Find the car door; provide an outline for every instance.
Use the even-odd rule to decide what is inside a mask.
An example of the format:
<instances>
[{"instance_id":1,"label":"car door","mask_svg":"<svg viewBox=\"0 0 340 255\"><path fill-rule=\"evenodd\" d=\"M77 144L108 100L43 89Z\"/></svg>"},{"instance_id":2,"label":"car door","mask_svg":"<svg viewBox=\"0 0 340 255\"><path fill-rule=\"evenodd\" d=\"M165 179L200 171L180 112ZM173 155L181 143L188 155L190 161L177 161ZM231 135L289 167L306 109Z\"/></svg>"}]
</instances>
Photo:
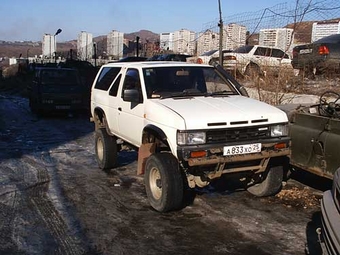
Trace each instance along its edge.
<instances>
[{"instance_id":1,"label":"car door","mask_svg":"<svg viewBox=\"0 0 340 255\"><path fill-rule=\"evenodd\" d=\"M127 141L134 145L139 146L141 143L142 132L144 123L144 111L143 96L140 75L138 69L128 68L125 73L123 82L118 101L118 130L122 138ZM124 100L124 94L129 90L137 90L139 94L139 100L135 102L128 101Z\"/></svg>"},{"instance_id":2,"label":"car door","mask_svg":"<svg viewBox=\"0 0 340 255\"><path fill-rule=\"evenodd\" d=\"M117 93L120 80L119 75L118 75L121 69L120 67L105 67L101 69L101 70L95 84L94 85L93 90L96 90L96 93L92 93L92 105L95 101L103 109L106 114L110 116L110 118L106 118L109 128L112 133L117 134L118 127L117 118L118 104L117 97ZM109 94L109 96L106 95Z\"/></svg>"},{"instance_id":3,"label":"car door","mask_svg":"<svg viewBox=\"0 0 340 255\"><path fill-rule=\"evenodd\" d=\"M340 164L340 158L338 157L337 150L340 139L340 124L329 119L331 118L305 113L295 113L294 120L290 125L290 135L292 142L291 164L296 166L322 176L331 177L330 172L332 172L332 168L336 169Z\"/></svg>"}]
</instances>

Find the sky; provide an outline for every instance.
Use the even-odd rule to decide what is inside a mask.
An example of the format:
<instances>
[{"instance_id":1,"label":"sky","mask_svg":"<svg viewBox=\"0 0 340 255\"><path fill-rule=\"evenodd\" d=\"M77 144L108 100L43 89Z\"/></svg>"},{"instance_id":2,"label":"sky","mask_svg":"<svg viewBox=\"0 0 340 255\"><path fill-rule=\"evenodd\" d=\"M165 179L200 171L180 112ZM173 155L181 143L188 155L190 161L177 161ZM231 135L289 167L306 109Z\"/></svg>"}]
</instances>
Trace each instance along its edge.
<instances>
[{"instance_id":1,"label":"sky","mask_svg":"<svg viewBox=\"0 0 340 255\"><path fill-rule=\"evenodd\" d=\"M197 32L203 31L205 24L219 20L219 7L218 0L90 0L0 0L0 15L2 22L0 29L0 40L11 41L41 41L44 34L50 34L54 35L59 28L63 31L57 35L57 41L67 41L75 39L81 31L92 33L93 37L103 35L107 35L110 31L115 30L125 33L137 32L141 30L148 30L155 33L172 32L182 29L186 29ZM258 11L287 1L281 0L220 0L221 6L222 17L226 17L241 13Z\"/></svg>"}]
</instances>

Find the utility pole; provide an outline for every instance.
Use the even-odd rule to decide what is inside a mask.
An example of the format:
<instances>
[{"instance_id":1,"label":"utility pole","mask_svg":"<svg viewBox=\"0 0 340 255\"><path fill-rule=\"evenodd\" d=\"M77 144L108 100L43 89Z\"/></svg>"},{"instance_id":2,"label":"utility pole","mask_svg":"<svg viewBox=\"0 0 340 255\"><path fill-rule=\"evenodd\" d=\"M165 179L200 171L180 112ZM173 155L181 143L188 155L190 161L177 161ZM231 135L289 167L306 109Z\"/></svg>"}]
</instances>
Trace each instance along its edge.
<instances>
[{"instance_id":1,"label":"utility pole","mask_svg":"<svg viewBox=\"0 0 340 255\"><path fill-rule=\"evenodd\" d=\"M138 58L139 54L139 43L140 37L138 36L136 36L136 46L137 44L136 51L136 55Z\"/></svg>"},{"instance_id":2,"label":"utility pole","mask_svg":"<svg viewBox=\"0 0 340 255\"><path fill-rule=\"evenodd\" d=\"M220 29L219 30L219 36L220 34L219 39L219 63L222 67L223 65L223 57L222 53L223 45L223 22L222 18L221 5L220 0L218 0L219 6L219 17L220 17L218 25Z\"/></svg>"}]
</instances>

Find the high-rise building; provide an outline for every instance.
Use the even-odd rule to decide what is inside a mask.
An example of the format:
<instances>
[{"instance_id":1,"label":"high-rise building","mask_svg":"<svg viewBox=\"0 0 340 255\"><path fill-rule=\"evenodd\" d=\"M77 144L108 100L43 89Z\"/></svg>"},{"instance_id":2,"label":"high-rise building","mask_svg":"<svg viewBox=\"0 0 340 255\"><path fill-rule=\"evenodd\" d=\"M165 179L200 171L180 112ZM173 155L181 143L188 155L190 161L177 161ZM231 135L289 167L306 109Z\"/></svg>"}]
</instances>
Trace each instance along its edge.
<instances>
[{"instance_id":1,"label":"high-rise building","mask_svg":"<svg viewBox=\"0 0 340 255\"><path fill-rule=\"evenodd\" d=\"M234 23L230 23L230 24L225 25L223 31L223 49L229 50L233 50L240 47L245 45L246 43L246 33L247 31L245 26Z\"/></svg>"},{"instance_id":2,"label":"high-rise building","mask_svg":"<svg viewBox=\"0 0 340 255\"><path fill-rule=\"evenodd\" d=\"M195 50L195 32L184 29L182 29L174 32L173 45L173 49L174 53L178 53L187 54L193 55Z\"/></svg>"},{"instance_id":3,"label":"high-rise building","mask_svg":"<svg viewBox=\"0 0 340 255\"><path fill-rule=\"evenodd\" d=\"M92 59L93 55L93 37L91 33L88 33L84 31L80 31L82 32L78 35L77 44L77 51L78 59L81 60L88 60Z\"/></svg>"},{"instance_id":4,"label":"high-rise building","mask_svg":"<svg viewBox=\"0 0 340 255\"><path fill-rule=\"evenodd\" d=\"M173 45L174 37L174 33L166 32L160 34L160 49L167 51L165 50L173 51Z\"/></svg>"},{"instance_id":5,"label":"high-rise building","mask_svg":"<svg viewBox=\"0 0 340 255\"><path fill-rule=\"evenodd\" d=\"M200 55L206 52L219 49L219 34L215 32L210 30L206 30L205 32L198 33L197 40L197 55Z\"/></svg>"},{"instance_id":6,"label":"high-rise building","mask_svg":"<svg viewBox=\"0 0 340 255\"><path fill-rule=\"evenodd\" d=\"M112 30L107 36L107 52L108 56L113 58L114 59L119 59L123 57L123 53L124 37L124 33L116 31L117 30Z\"/></svg>"},{"instance_id":7,"label":"high-rise building","mask_svg":"<svg viewBox=\"0 0 340 255\"><path fill-rule=\"evenodd\" d=\"M55 44L55 36L49 34L45 34L43 35L42 44L42 52L43 58L47 59L51 59L50 60L54 58L55 54L56 45Z\"/></svg>"},{"instance_id":8,"label":"high-rise building","mask_svg":"<svg viewBox=\"0 0 340 255\"><path fill-rule=\"evenodd\" d=\"M334 34L340 34L340 21L332 21L334 22L326 21L323 21L319 22L314 22L312 28L312 35L311 42L313 42L326 36L328 36Z\"/></svg>"},{"instance_id":9,"label":"high-rise building","mask_svg":"<svg viewBox=\"0 0 340 255\"><path fill-rule=\"evenodd\" d=\"M289 51L292 49L294 40L293 29L287 28L278 28L274 29L262 29L260 30L259 39L259 45L273 47L279 48L283 50L284 51Z\"/></svg>"}]
</instances>

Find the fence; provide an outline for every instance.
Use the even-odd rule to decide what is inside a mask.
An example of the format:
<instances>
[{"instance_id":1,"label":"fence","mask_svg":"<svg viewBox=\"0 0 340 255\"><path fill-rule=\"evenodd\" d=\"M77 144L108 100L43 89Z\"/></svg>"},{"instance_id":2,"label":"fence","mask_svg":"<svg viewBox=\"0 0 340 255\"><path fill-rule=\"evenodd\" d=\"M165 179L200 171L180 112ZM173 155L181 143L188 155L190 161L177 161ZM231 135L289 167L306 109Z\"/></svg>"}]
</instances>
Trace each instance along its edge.
<instances>
[{"instance_id":1,"label":"fence","mask_svg":"<svg viewBox=\"0 0 340 255\"><path fill-rule=\"evenodd\" d=\"M226 24L234 23L245 26L248 32L248 37L259 33L260 29L279 28L285 27L290 24L289 28L295 28L297 34L295 38L303 38L307 36L302 33L309 33L306 38L310 37L311 31L311 24L310 26L310 30L296 26L293 24L298 24L303 21L319 21L335 19L340 20L340 4L339 0L321 0L317 1L311 0L296 0L296 1L281 3L271 7L256 11L241 13L226 17L223 17L223 23ZM211 30L218 33L219 29L218 24L220 19L216 18L216 20L203 24L202 31Z\"/></svg>"}]
</instances>

